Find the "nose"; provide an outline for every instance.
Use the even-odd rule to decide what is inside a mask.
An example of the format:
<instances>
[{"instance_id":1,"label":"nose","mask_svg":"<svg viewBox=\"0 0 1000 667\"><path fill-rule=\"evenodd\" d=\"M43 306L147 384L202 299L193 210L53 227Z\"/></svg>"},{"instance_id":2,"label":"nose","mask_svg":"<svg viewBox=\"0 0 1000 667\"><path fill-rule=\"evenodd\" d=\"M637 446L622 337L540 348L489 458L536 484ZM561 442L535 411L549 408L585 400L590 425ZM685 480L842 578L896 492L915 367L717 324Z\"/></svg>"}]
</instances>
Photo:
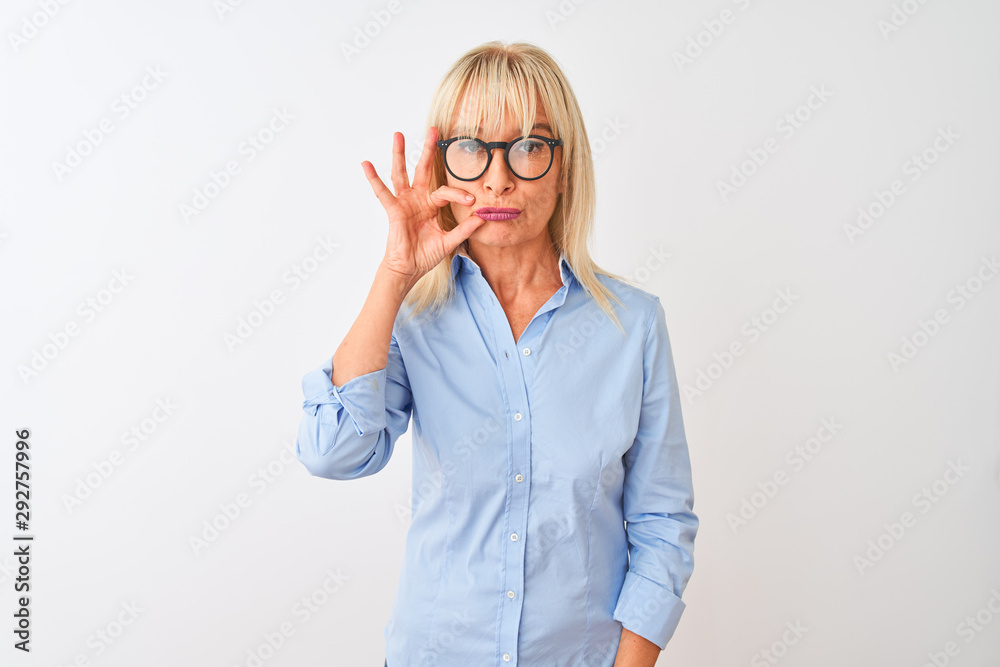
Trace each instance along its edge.
<instances>
[{"instance_id":1,"label":"nose","mask_svg":"<svg viewBox=\"0 0 1000 667\"><path fill-rule=\"evenodd\" d=\"M500 154L494 153L490 165L483 177L483 186L494 195L501 195L505 194L514 187L514 177L507 166L504 156L502 148L495 148L494 151L500 150Z\"/></svg>"}]
</instances>

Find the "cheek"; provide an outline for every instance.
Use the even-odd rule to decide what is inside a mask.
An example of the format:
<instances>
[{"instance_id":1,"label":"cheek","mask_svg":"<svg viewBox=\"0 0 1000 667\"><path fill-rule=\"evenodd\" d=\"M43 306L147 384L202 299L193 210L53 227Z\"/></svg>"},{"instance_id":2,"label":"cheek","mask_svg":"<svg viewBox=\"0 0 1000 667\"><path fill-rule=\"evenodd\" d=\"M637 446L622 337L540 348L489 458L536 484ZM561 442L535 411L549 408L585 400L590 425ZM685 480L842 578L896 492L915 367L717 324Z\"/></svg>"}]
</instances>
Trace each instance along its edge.
<instances>
[{"instance_id":1,"label":"cheek","mask_svg":"<svg viewBox=\"0 0 1000 667\"><path fill-rule=\"evenodd\" d=\"M449 187L465 191L478 196L478 188L475 187L475 182L462 181L455 179L449 174L446 180L446 185Z\"/></svg>"},{"instance_id":2,"label":"cheek","mask_svg":"<svg viewBox=\"0 0 1000 667\"><path fill-rule=\"evenodd\" d=\"M547 174L545 178L539 184L539 188L538 195L539 201L544 201L549 205L554 206L559 195L559 187L558 174L553 174L552 178Z\"/></svg>"}]
</instances>

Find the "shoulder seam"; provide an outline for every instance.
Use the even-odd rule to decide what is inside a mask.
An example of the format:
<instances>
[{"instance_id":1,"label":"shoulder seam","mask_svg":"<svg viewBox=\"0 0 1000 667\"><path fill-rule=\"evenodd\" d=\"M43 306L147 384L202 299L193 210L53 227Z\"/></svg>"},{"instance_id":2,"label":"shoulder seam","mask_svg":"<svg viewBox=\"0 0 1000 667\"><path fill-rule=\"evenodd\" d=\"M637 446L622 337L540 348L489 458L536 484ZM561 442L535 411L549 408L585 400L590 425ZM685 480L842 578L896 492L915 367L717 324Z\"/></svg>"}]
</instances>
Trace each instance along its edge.
<instances>
[{"instance_id":1,"label":"shoulder seam","mask_svg":"<svg viewBox=\"0 0 1000 667\"><path fill-rule=\"evenodd\" d=\"M645 334L644 344L649 341L654 322L655 322L657 311L657 304L659 301L659 297L655 295L651 295L650 302L652 306L649 310L647 328Z\"/></svg>"}]
</instances>

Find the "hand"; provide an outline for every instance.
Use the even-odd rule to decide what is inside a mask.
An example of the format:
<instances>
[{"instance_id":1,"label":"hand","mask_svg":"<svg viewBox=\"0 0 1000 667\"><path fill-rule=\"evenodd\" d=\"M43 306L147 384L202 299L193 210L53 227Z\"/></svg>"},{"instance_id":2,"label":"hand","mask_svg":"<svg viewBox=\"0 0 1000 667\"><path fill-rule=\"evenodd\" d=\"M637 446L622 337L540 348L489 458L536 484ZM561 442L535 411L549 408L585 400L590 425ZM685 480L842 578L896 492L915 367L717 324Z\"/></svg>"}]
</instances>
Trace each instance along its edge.
<instances>
[{"instance_id":1,"label":"hand","mask_svg":"<svg viewBox=\"0 0 1000 667\"><path fill-rule=\"evenodd\" d=\"M392 180L395 196L388 189L377 174L372 164L367 161L361 162L364 172L388 217L389 229L383 265L412 284L433 268L485 222L482 218L471 216L462 221L452 231L444 232L438 222L439 209L450 202L471 205L475 200L470 192L444 185L433 192L428 191L434 155L436 150L437 130L433 127L428 130L422 153L415 171L412 187L408 182L404 157L404 136L398 132L394 133L393 142Z\"/></svg>"}]
</instances>

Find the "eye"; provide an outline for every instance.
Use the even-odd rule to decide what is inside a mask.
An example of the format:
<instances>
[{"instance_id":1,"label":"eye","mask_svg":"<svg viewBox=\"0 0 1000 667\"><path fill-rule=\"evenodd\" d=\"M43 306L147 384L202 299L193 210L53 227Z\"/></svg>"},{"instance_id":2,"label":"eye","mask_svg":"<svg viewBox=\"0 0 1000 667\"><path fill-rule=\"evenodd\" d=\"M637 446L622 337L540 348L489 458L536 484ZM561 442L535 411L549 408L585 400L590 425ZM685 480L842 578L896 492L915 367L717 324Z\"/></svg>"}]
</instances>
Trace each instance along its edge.
<instances>
[{"instance_id":1,"label":"eye","mask_svg":"<svg viewBox=\"0 0 1000 667\"><path fill-rule=\"evenodd\" d=\"M482 150L482 146L472 138L462 138L455 142L454 148L466 154L474 154L479 152Z\"/></svg>"},{"instance_id":2,"label":"eye","mask_svg":"<svg viewBox=\"0 0 1000 667\"><path fill-rule=\"evenodd\" d=\"M543 141L530 138L519 141L514 150L528 156L533 156L537 154L542 154L547 149L547 145Z\"/></svg>"}]
</instances>

